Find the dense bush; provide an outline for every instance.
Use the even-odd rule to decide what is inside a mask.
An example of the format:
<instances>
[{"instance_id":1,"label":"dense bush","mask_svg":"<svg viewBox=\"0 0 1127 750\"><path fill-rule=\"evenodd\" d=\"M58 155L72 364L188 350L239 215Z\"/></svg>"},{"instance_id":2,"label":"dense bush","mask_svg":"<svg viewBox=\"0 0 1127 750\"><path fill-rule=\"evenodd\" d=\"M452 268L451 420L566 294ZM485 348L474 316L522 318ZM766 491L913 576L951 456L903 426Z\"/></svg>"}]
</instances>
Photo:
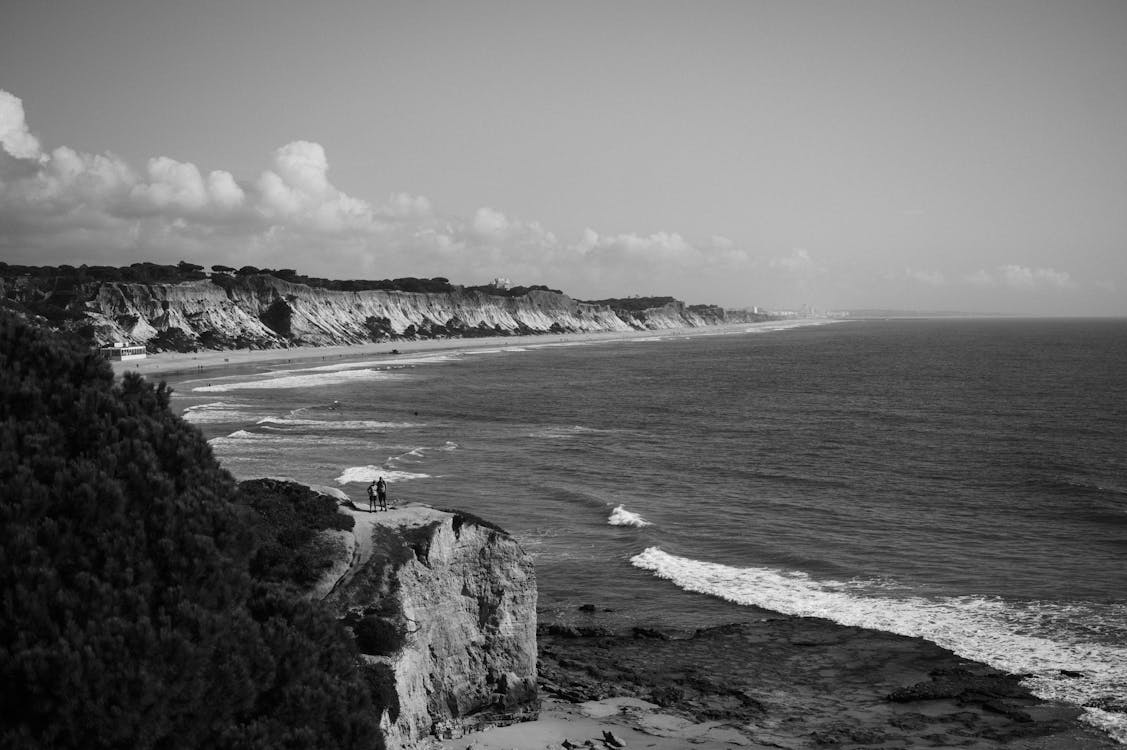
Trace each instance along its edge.
<instances>
[{"instance_id":1,"label":"dense bush","mask_svg":"<svg viewBox=\"0 0 1127 750\"><path fill-rule=\"evenodd\" d=\"M262 323L282 337L290 336L293 310L285 299L277 298L271 304L260 316Z\"/></svg>"},{"instance_id":2,"label":"dense bush","mask_svg":"<svg viewBox=\"0 0 1127 750\"><path fill-rule=\"evenodd\" d=\"M275 479L257 479L241 482L235 501L255 511L249 517L256 536L256 550L251 561L251 572L259 580L295 584L303 586L314 583L335 560L335 550L317 542L321 531L330 529L351 530L354 523L353 517L339 512L336 500L313 491L304 485Z\"/></svg>"},{"instance_id":3,"label":"dense bush","mask_svg":"<svg viewBox=\"0 0 1127 750\"><path fill-rule=\"evenodd\" d=\"M610 307L613 311L634 312L639 312L677 302L675 298L667 296L651 297L610 298L606 299L585 301L589 304Z\"/></svg>"},{"instance_id":4,"label":"dense bush","mask_svg":"<svg viewBox=\"0 0 1127 750\"><path fill-rule=\"evenodd\" d=\"M380 747L368 676L342 626L277 585L255 581L248 571L256 533L232 499L236 490L232 477L219 467L200 433L169 411L169 390L129 373L118 383L101 356L0 312L0 610L0 748L253 748Z\"/></svg>"}]
</instances>

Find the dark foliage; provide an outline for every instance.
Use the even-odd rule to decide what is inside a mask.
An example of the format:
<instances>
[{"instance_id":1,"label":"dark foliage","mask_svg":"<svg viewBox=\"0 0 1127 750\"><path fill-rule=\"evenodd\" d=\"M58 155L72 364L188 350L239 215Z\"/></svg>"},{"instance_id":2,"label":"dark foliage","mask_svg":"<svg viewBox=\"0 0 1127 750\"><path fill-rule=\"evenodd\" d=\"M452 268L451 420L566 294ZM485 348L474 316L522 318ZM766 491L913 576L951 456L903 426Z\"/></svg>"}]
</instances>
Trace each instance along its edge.
<instances>
[{"instance_id":1,"label":"dark foliage","mask_svg":"<svg viewBox=\"0 0 1127 750\"><path fill-rule=\"evenodd\" d=\"M165 265L146 262L141 262L122 267L84 265L77 267L66 265L56 266L25 266L0 263L0 278L15 278L24 277L48 282L51 291L72 290L93 282L166 283L177 283L204 279L208 275L202 271L203 266L181 261L176 265Z\"/></svg>"},{"instance_id":2,"label":"dark foliage","mask_svg":"<svg viewBox=\"0 0 1127 750\"><path fill-rule=\"evenodd\" d=\"M248 571L255 533L232 502L236 485L215 461L201 434L168 410L170 391L129 373L118 383L101 356L0 312L0 534L0 748L287 748L380 746L367 675L358 668L355 650L343 627L275 585L255 582Z\"/></svg>"},{"instance_id":3,"label":"dark foliage","mask_svg":"<svg viewBox=\"0 0 1127 750\"><path fill-rule=\"evenodd\" d=\"M251 573L259 580L303 585L313 584L334 561L333 550L317 543L319 532L328 529L351 530L355 521L352 517L338 511L337 501L296 483L271 479L256 479L240 483L235 502L253 509L254 513L248 516L257 538L256 550L251 560Z\"/></svg>"},{"instance_id":4,"label":"dark foliage","mask_svg":"<svg viewBox=\"0 0 1127 750\"><path fill-rule=\"evenodd\" d=\"M531 291L542 291L563 294L560 290L552 289L544 285L520 286L511 287L507 289L490 285L479 285L466 288L471 291L478 291L492 296L513 297L519 297L527 295Z\"/></svg>"},{"instance_id":5,"label":"dark foliage","mask_svg":"<svg viewBox=\"0 0 1127 750\"><path fill-rule=\"evenodd\" d=\"M293 309L285 299L278 298L261 314L260 319L267 327L284 337L290 335Z\"/></svg>"},{"instance_id":6,"label":"dark foliage","mask_svg":"<svg viewBox=\"0 0 1127 750\"><path fill-rule=\"evenodd\" d=\"M369 316L364 323L365 327L370 333L372 340L376 342L391 340L395 335L390 319L383 316Z\"/></svg>"},{"instance_id":7,"label":"dark foliage","mask_svg":"<svg viewBox=\"0 0 1127 750\"><path fill-rule=\"evenodd\" d=\"M199 342L179 327L171 327L163 331L160 331L146 342L146 347L149 352L162 352L166 351L181 352L194 352L200 348Z\"/></svg>"},{"instance_id":8,"label":"dark foliage","mask_svg":"<svg viewBox=\"0 0 1127 750\"><path fill-rule=\"evenodd\" d=\"M395 686L396 682L394 673L390 666L380 662L366 664L363 668L363 673L368 683L370 692L377 710L381 713L386 712L393 723L398 719L400 711L399 697Z\"/></svg>"},{"instance_id":9,"label":"dark foliage","mask_svg":"<svg viewBox=\"0 0 1127 750\"><path fill-rule=\"evenodd\" d=\"M373 614L363 616L351 624L356 637L357 646L363 653L375 655L390 656L398 652L406 642L408 632L406 622L401 618Z\"/></svg>"},{"instance_id":10,"label":"dark foliage","mask_svg":"<svg viewBox=\"0 0 1127 750\"><path fill-rule=\"evenodd\" d=\"M678 301L674 298L667 296L655 297L610 298L601 300L591 300L586 302L589 304L609 307L615 311L638 312L653 308L658 308Z\"/></svg>"},{"instance_id":11,"label":"dark foliage","mask_svg":"<svg viewBox=\"0 0 1127 750\"><path fill-rule=\"evenodd\" d=\"M29 284L64 312L50 310L55 320L65 315L71 302L91 300L100 282L151 283L177 283L209 278L202 266L182 260L177 265L163 265L151 263L135 263L128 267L92 266L20 266L0 262L0 279L20 280L25 287ZM423 293L448 293L463 290L462 286L453 284L445 277L422 278L410 277L376 280L333 280L301 275L294 269L275 269L244 266L238 269L223 265L212 265L210 277L214 283L229 289L237 278L262 275L312 287L340 291L384 290ZM507 290L490 286L470 287L491 295L512 297L521 296L532 290L557 291L541 286L517 287ZM81 309L75 309L75 314L81 315Z\"/></svg>"}]
</instances>

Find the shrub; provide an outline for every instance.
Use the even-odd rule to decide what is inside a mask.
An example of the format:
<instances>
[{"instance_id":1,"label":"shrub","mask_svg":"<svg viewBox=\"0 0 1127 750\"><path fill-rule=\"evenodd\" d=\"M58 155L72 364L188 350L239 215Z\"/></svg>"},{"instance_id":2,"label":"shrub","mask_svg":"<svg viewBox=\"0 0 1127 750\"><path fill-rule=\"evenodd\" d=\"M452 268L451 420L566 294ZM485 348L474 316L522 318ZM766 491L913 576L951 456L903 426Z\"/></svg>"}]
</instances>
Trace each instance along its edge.
<instances>
[{"instance_id":1,"label":"shrub","mask_svg":"<svg viewBox=\"0 0 1127 750\"><path fill-rule=\"evenodd\" d=\"M282 336L290 336L293 309L286 300L278 297L260 316L260 320L269 328Z\"/></svg>"},{"instance_id":2,"label":"shrub","mask_svg":"<svg viewBox=\"0 0 1127 750\"><path fill-rule=\"evenodd\" d=\"M235 482L216 462L200 433L169 411L169 389L128 373L117 383L102 356L0 312L0 532L0 748L238 748L381 747L366 675L360 671L354 646L342 626L275 585L254 582L248 571L255 534L233 502Z\"/></svg>"},{"instance_id":3,"label":"shrub","mask_svg":"<svg viewBox=\"0 0 1127 750\"><path fill-rule=\"evenodd\" d=\"M329 529L351 530L354 524L353 517L339 512L336 500L313 491L304 485L273 479L259 479L241 482L235 501L254 511L248 518L256 536L257 548L251 560L251 572L258 580L296 584L302 586L313 583L333 564L336 551L334 547L318 544L319 532Z\"/></svg>"}]
</instances>

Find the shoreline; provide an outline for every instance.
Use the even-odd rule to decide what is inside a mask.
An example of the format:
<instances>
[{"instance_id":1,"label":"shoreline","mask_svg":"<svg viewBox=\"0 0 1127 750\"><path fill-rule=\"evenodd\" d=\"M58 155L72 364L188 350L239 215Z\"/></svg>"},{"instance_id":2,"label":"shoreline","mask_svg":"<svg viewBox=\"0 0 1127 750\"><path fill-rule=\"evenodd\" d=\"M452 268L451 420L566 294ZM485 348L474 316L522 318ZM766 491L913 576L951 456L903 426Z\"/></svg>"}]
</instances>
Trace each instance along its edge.
<instances>
[{"instance_id":1,"label":"shoreline","mask_svg":"<svg viewBox=\"0 0 1127 750\"><path fill-rule=\"evenodd\" d=\"M690 746L706 750L729 748L930 748L963 747L975 750L1108 750L1120 746L1103 732L1080 721L1080 707L1039 699L1020 684L1020 678L958 656L926 640L837 624L827 620L769 613L752 621L701 629L687 636L643 628L612 634L601 629L596 615L583 627L542 624L538 633L539 681L544 705L537 721L485 730L437 743L442 750L554 750L570 746L614 747L603 739L608 731L628 747L676 750Z\"/></svg>"},{"instance_id":2,"label":"shoreline","mask_svg":"<svg viewBox=\"0 0 1127 750\"><path fill-rule=\"evenodd\" d=\"M819 320L775 321L688 328L553 334L549 333L531 335L413 340L396 340L378 343L328 346L300 346L282 349L263 349L211 350L183 353L166 352L150 355L142 360L110 361L114 372L118 377L126 372L135 372L147 377L206 373L255 365L264 367L277 364L314 363L319 359L340 361L374 356L394 359L393 349L402 354L466 351L485 348L578 345L599 344L608 342L724 335L736 335L829 324L835 321Z\"/></svg>"}]
</instances>

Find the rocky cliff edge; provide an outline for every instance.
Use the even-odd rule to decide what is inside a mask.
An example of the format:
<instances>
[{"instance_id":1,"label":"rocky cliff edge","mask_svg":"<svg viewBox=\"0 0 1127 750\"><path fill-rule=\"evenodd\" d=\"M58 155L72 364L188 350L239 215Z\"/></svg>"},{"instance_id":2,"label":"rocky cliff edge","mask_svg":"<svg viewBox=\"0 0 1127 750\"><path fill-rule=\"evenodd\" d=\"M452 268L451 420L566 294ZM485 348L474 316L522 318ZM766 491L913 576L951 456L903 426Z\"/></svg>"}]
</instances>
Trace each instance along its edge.
<instances>
[{"instance_id":1,"label":"rocky cliff edge","mask_svg":"<svg viewBox=\"0 0 1127 750\"><path fill-rule=\"evenodd\" d=\"M381 723L389 748L409 748L430 737L457 737L468 731L535 718L539 708L536 683L536 580L531 559L507 532L472 515L411 504L383 512L349 510L356 522L352 532L335 532L342 536L341 561L309 595L318 598L353 631L364 659L380 674L385 685Z\"/></svg>"}]
</instances>

